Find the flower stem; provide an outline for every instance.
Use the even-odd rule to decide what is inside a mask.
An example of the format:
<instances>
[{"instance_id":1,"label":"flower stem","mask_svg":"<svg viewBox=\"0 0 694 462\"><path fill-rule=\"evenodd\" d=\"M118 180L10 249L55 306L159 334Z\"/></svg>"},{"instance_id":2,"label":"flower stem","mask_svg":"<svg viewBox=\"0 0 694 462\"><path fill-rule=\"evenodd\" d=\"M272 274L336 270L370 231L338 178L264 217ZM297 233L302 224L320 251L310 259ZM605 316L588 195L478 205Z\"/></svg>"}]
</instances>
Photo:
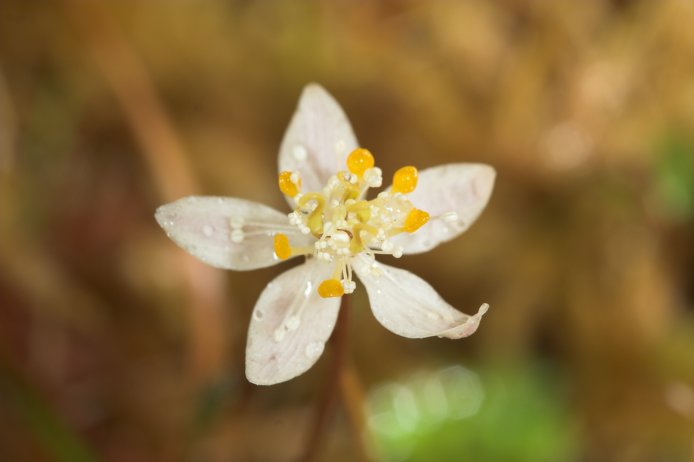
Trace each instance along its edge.
<instances>
[{"instance_id":1,"label":"flower stem","mask_svg":"<svg viewBox=\"0 0 694 462\"><path fill-rule=\"evenodd\" d=\"M347 345L350 311L350 300L346 294L342 299L336 326L330 341L332 347L333 359L328 378L325 383L325 392L318 404L305 449L300 461L309 462L315 460L328 427L334 416L338 397L342 401L355 442L355 447L358 453L357 460L364 461L369 460L363 438L364 432L363 396L357 375L348 358L348 343Z\"/></svg>"}]
</instances>

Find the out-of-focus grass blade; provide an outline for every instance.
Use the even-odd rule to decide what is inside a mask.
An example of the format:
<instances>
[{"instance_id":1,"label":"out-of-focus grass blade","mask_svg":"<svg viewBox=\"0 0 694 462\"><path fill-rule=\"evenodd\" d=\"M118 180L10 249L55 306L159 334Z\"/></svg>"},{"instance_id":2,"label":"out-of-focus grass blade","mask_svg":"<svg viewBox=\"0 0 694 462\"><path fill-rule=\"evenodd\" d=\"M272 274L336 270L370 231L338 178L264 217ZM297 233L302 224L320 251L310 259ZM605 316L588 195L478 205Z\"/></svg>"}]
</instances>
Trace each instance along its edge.
<instances>
[{"instance_id":1,"label":"out-of-focus grass blade","mask_svg":"<svg viewBox=\"0 0 694 462\"><path fill-rule=\"evenodd\" d=\"M656 174L657 178L658 195L665 214L670 218L678 220L683 219L691 219L694 215L694 144L680 136L670 135L660 144Z\"/></svg>"},{"instance_id":2,"label":"out-of-focus grass blade","mask_svg":"<svg viewBox=\"0 0 694 462\"><path fill-rule=\"evenodd\" d=\"M32 433L34 438L40 442L45 453L57 462L93 462L98 460L79 437L67 426L40 395L5 358L0 355L0 401L4 401L2 407L16 413L19 420L26 424L26 431Z\"/></svg>"}]
</instances>

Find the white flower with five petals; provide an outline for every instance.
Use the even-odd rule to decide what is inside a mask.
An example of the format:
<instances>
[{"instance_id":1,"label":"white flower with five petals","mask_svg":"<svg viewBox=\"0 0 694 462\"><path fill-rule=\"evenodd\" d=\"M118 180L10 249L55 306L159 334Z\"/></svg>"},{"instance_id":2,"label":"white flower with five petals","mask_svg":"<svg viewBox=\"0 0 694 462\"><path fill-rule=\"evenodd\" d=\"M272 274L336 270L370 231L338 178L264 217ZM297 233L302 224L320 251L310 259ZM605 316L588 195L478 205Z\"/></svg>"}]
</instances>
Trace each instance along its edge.
<instances>
[{"instance_id":1,"label":"white flower with five petals","mask_svg":"<svg viewBox=\"0 0 694 462\"><path fill-rule=\"evenodd\" d=\"M356 286L352 275L357 275L365 287L374 316L387 329L403 337L420 338L436 336L457 339L473 334L489 305L483 304L475 315L469 316L453 308L425 281L410 272L379 263L374 259L377 254L403 255L424 252L461 234L474 222L488 202L495 179L494 168L481 164L450 164L418 171L410 166L397 170L390 187L371 200L365 199L368 188L381 186L381 173L369 151L359 148L350 124L339 104L320 85L312 84L306 87L282 142L279 155L279 186L293 210L289 215L244 199L216 197L187 197L160 207L156 212L157 221L175 242L196 257L215 267L234 270L248 270L270 266L292 257L304 256L306 262L281 274L268 284L258 299L250 322L246 353L246 376L252 383L267 385L287 381L305 372L318 360L336 323L341 296L352 292Z\"/></svg>"}]
</instances>

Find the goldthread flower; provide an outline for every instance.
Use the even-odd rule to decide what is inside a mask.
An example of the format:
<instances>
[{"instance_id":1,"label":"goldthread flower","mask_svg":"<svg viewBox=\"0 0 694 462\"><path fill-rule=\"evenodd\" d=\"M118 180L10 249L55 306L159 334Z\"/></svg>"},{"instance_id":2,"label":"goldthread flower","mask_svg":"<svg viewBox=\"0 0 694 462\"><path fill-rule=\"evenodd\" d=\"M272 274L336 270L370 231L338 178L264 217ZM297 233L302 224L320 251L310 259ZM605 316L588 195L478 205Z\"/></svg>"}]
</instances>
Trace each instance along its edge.
<instances>
[{"instance_id":1,"label":"goldthread flower","mask_svg":"<svg viewBox=\"0 0 694 462\"><path fill-rule=\"evenodd\" d=\"M461 234L474 222L489 201L496 173L489 165L460 163L419 170L407 165L394 173L391 186L370 200L365 199L368 189L382 186L382 174L370 152L358 145L350 124L339 104L320 85L310 84L305 89L280 147L278 185L293 211L287 215L261 204L238 198L208 197L189 197L161 206L156 212L156 219L171 239L200 260L218 268L248 270L270 266L294 257L305 257L305 262L279 275L261 292L250 321L246 353L246 376L254 384L270 385L289 380L305 372L318 360L336 323L341 297L355 291L355 274L365 286L374 316L387 329L403 337L420 338L436 336L457 339L473 334L489 305L483 304L474 316L466 315L446 303L430 285L412 273L377 262L375 255L388 254L398 258L403 255L425 252Z\"/></svg>"}]
</instances>

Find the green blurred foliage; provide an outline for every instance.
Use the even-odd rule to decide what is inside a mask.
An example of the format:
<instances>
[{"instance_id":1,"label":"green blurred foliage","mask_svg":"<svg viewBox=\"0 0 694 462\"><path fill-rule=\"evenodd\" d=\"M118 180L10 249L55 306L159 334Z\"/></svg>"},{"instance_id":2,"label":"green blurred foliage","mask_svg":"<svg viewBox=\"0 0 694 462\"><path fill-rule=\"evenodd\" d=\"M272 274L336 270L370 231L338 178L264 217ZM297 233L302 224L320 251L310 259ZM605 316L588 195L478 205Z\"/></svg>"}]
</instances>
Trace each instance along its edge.
<instances>
[{"instance_id":1,"label":"green blurred foliage","mask_svg":"<svg viewBox=\"0 0 694 462\"><path fill-rule=\"evenodd\" d=\"M548 371L535 367L521 368L519 364L494 370L487 369L478 376L472 371L455 366L390 385L388 389L376 390L371 400L374 435L383 461L458 461L462 460L519 462L526 461L574 461L578 440L575 424L571 419L566 393ZM378 417L392 416L389 421Z\"/></svg>"},{"instance_id":2,"label":"green blurred foliage","mask_svg":"<svg viewBox=\"0 0 694 462\"><path fill-rule=\"evenodd\" d=\"M656 171L660 198L662 203L662 211L674 220L690 221L694 213L694 144L684 136L674 134L668 137L662 142L659 150L658 162Z\"/></svg>"}]
</instances>

